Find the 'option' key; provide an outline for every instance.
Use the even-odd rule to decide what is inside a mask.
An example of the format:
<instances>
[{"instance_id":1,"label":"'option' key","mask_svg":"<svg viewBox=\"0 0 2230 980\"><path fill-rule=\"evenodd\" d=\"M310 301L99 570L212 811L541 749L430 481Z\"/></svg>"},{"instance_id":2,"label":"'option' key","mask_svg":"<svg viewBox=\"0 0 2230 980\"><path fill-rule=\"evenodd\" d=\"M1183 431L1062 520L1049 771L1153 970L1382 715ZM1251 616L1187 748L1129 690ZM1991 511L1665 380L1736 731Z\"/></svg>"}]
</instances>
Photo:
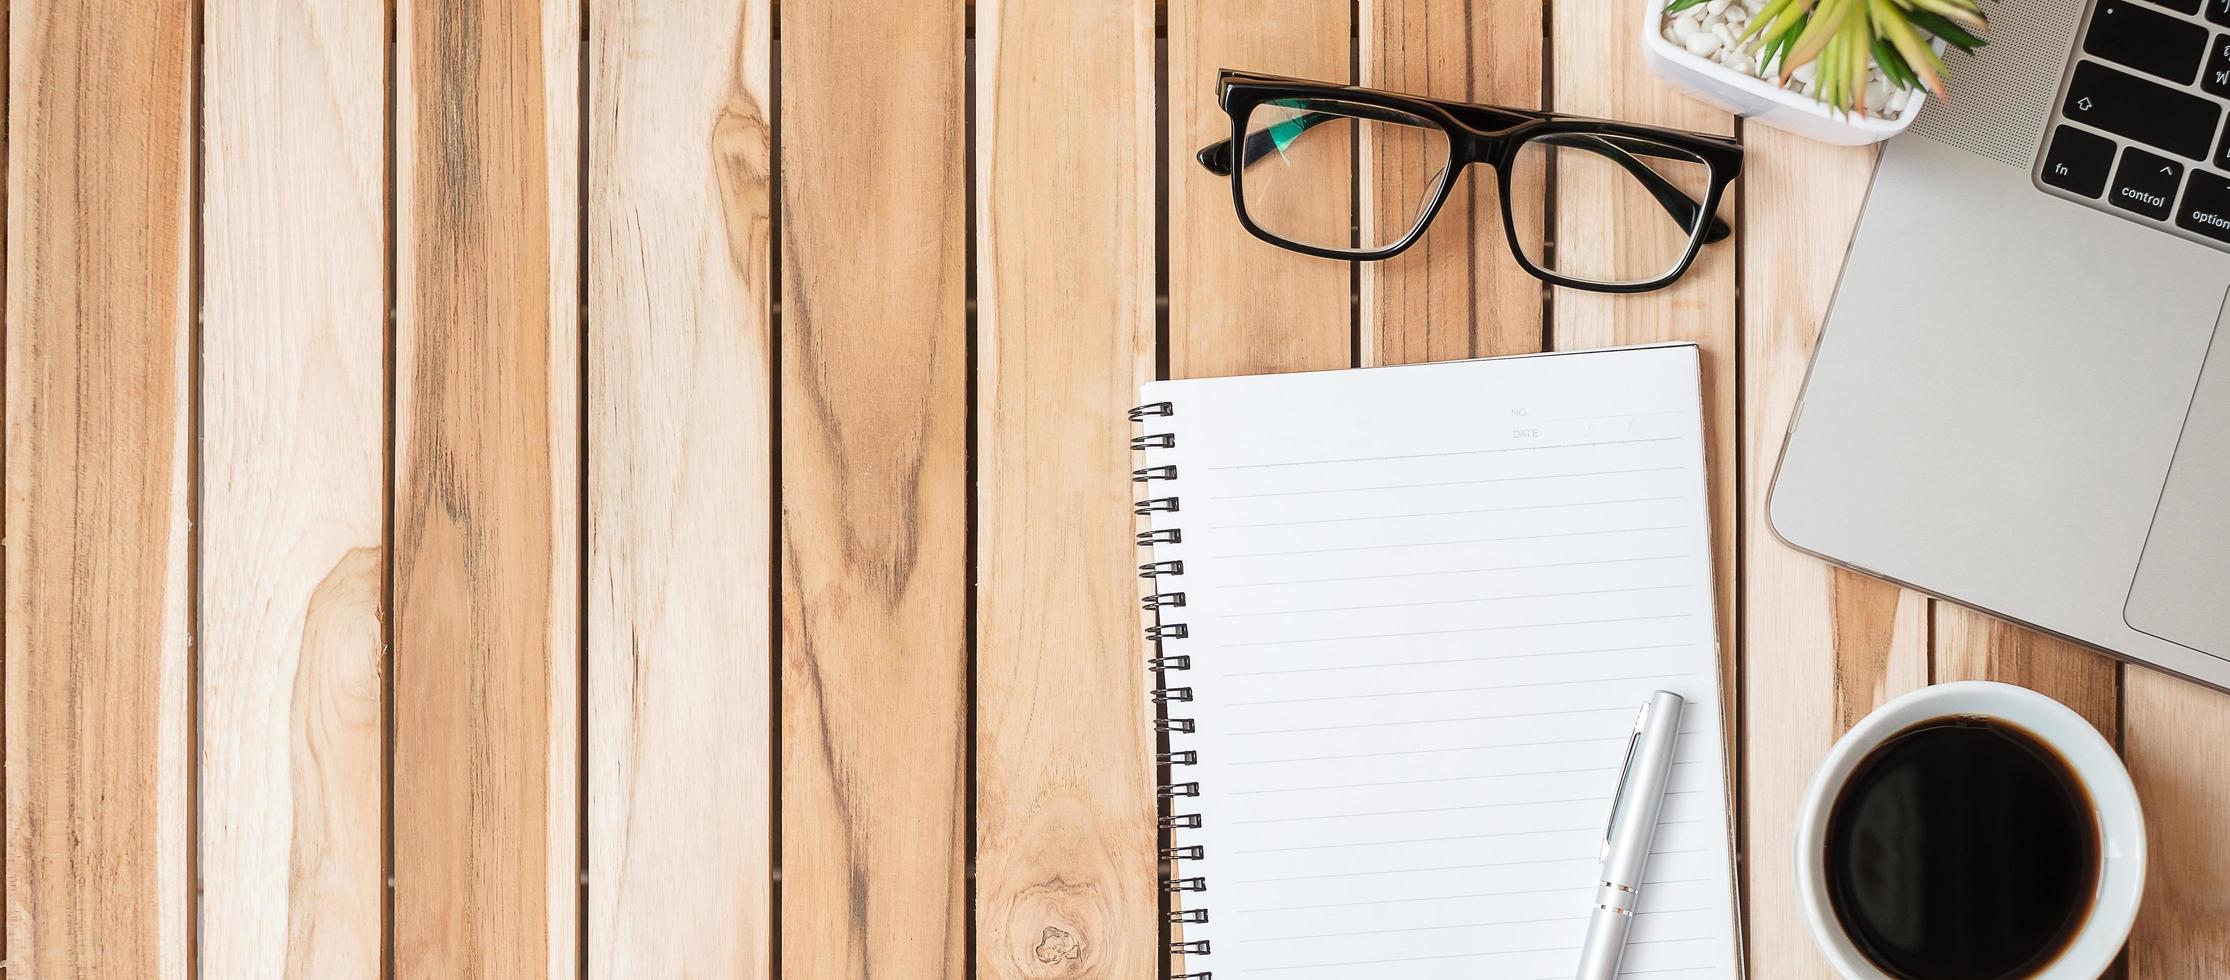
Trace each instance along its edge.
<instances>
[{"instance_id":1,"label":"'option' key","mask_svg":"<svg viewBox=\"0 0 2230 980\"><path fill-rule=\"evenodd\" d=\"M2230 242L2230 180L2205 171L2194 171L2176 213L2175 222L2178 226L2221 241Z\"/></svg>"}]
</instances>

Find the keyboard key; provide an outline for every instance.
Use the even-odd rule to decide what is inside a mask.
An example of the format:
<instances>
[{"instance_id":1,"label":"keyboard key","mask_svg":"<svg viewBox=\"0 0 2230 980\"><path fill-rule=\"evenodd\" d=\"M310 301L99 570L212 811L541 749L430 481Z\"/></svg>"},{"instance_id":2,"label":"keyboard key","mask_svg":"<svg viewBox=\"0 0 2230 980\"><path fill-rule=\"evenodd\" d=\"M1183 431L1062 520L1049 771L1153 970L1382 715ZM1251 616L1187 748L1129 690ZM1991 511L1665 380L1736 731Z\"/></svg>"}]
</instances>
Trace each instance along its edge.
<instances>
[{"instance_id":1,"label":"keyboard key","mask_svg":"<svg viewBox=\"0 0 2230 980\"><path fill-rule=\"evenodd\" d=\"M2206 16L2208 20L2220 26L2230 27L2230 0L2204 0Z\"/></svg>"},{"instance_id":2,"label":"keyboard key","mask_svg":"<svg viewBox=\"0 0 2230 980\"><path fill-rule=\"evenodd\" d=\"M2183 166L2172 160L2132 147L2124 152L2121 164L2117 170L2109 200L2115 206L2156 219L2166 220L2170 215L2182 174Z\"/></svg>"},{"instance_id":3,"label":"keyboard key","mask_svg":"<svg viewBox=\"0 0 2230 980\"><path fill-rule=\"evenodd\" d=\"M2214 40L2207 63L2200 77L2200 84L2208 93L2230 99L2230 35L2217 35Z\"/></svg>"},{"instance_id":4,"label":"keyboard key","mask_svg":"<svg viewBox=\"0 0 2230 980\"><path fill-rule=\"evenodd\" d=\"M2224 242L2230 242L2230 180L2205 171L2194 171L2177 211L2175 221L2178 226Z\"/></svg>"},{"instance_id":5,"label":"keyboard key","mask_svg":"<svg viewBox=\"0 0 2230 980\"><path fill-rule=\"evenodd\" d=\"M2078 65L2067 91L2061 112L2068 118L2114 134L2196 160L2206 160L2221 112L2219 104L2202 96L2169 87L2093 62L2085 61Z\"/></svg>"},{"instance_id":6,"label":"keyboard key","mask_svg":"<svg viewBox=\"0 0 2230 980\"><path fill-rule=\"evenodd\" d=\"M2191 83L2206 54L2209 37L2206 27L2126 0L2101 0L2094 12L2084 40L2085 53L2182 84Z\"/></svg>"},{"instance_id":7,"label":"keyboard key","mask_svg":"<svg viewBox=\"0 0 2230 980\"><path fill-rule=\"evenodd\" d=\"M2062 124L2058 127L2048 148L2041 175L2045 183L2089 197L2098 197L2104 189L2114 160L2115 144L2110 139Z\"/></svg>"},{"instance_id":8,"label":"keyboard key","mask_svg":"<svg viewBox=\"0 0 2230 980\"><path fill-rule=\"evenodd\" d=\"M2201 9L2203 0L2153 0L2157 5L2178 11L2185 14L2198 14Z\"/></svg>"}]
</instances>

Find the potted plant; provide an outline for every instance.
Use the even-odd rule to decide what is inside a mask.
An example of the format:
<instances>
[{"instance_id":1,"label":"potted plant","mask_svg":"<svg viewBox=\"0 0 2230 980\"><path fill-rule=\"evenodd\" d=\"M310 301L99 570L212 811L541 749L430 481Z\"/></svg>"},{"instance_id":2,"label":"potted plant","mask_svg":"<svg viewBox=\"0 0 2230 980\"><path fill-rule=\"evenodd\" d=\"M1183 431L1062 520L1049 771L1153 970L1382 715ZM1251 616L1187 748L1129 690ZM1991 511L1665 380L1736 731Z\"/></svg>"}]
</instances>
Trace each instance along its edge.
<instances>
[{"instance_id":1,"label":"potted plant","mask_svg":"<svg viewBox=\"0 0 2230 980\"><path fill-rule=\"evenodd\" d=\"M1909 126L1928 94L1947 99L1942 54L1948 47L1970 52L1986 43L1987 20L1977 0L1649 0L1643 32L1645 55L1654 72L1700 98L1760 123L1831 143L1860 144L1884 140Z\"/></svg>"}]
</instances>

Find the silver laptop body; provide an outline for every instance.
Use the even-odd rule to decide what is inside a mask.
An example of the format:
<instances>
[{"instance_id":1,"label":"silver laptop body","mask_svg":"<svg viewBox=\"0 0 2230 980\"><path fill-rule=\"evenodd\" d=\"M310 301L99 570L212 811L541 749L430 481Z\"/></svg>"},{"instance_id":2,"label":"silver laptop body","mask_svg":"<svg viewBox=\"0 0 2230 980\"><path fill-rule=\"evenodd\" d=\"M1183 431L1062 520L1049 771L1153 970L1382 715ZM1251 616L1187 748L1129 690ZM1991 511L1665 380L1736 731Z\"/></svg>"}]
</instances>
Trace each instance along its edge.
<instances>
[{"instance_id":1,"label":"silver laptop body","mask_svg":"<svg viewBox=\"0 0 2230 980\"><path fill-rule=\"evenodd\" d=\"M1992 43L1971 60L1952 55L1951 103L1929 106L1913 129L1885 149L1772 484L1770 525L1794 548L2116 654L2230 690L2230 326L2230 132L2230 0L2024 0L1992 6Z\"/></svg>"}]
</instances>

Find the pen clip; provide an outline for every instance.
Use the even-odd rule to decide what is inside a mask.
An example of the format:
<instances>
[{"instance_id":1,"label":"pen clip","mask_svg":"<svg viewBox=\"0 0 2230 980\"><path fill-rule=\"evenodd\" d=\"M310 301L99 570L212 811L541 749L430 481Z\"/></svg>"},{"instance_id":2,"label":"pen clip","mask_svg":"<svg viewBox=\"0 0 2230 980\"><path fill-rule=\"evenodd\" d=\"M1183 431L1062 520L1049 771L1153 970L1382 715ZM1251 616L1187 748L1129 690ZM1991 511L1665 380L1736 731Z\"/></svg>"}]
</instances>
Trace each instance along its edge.
<instances>
[{"instance_id":1,"label":"pen clip","mask_svg":"<svg viewBox=\"0 0 2230 980\"><path fill-rule=\"evenodd\" d=\"M1646 701L1642 704L1629 739L1625 758L1620 768L1620 775L1605 823L1598 861L1608 857L1610 841L1619 811L1625 799L1626 788L1639 738L1646 726L1651 703Z\"/></svg>"}]
</instances>

